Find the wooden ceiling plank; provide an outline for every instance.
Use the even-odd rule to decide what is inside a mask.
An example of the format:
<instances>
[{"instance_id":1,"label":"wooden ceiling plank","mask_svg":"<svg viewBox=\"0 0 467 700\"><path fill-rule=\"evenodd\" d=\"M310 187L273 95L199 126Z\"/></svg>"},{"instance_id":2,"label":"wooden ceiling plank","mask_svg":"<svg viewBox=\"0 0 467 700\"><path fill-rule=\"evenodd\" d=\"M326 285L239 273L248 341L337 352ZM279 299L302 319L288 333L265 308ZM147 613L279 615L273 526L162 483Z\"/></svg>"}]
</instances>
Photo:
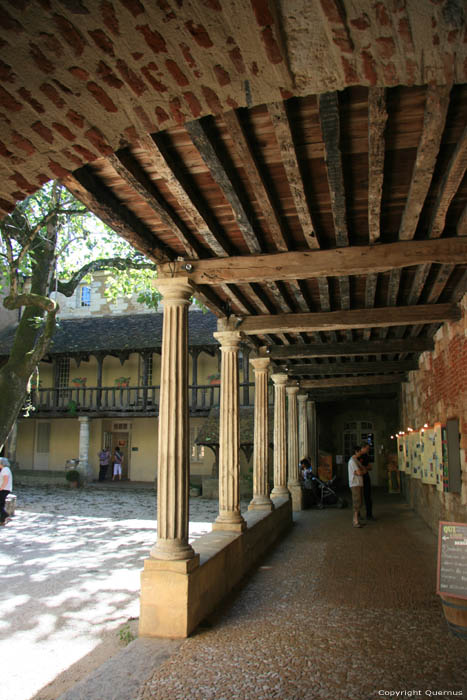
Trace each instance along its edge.
<instances>
[{"instance_id":1,"label":"wooden ceiling plank","mask_svg":"<svg viewBox=\"0 0 467 700\"><path fill-rule=\"evenodd\" d=\"M234 147L240 157L246 175L249 181L255 197L264 217L268 229L278 251L288 251L288 246L281 228L280 217L272 198L262 176L253 152L243 129L240 119L240 112L233 110L223 114L223 120L232 139Z\"/></svg>"},{"instance_id":2,"label":"wooden ceiling plank","mask_svg":"<svg viewBox=\"0 0 467 700\"><path fill-rule=\"evenodd\" d=\"M281 346L268 346L267 355L274 359L296 359L320 357L356 356L363 355L377 355L389 353L412 352L422 352L435 349L433 338L421 337L416 338L394 339L379 341L354 341L350 343L321 344L317 343L311 344L297 344L288 349Z\"/></svg>"},{"instance_id":3,"label":"wooden ceiling plank","mask_svg":"<svg viewBox=\"0 0 467 700\"><path fill-rule=\"evenodd\" d=\"M391 271L391 276L388 296L395 306L399 288L400 268L419 264L432 263L446 264L467 262L467 238L444 238L439 240L419 240L389 243L376 246L356 246L330 250L306 251L231 257L227 260L214 258L192 261L192 270L189 274L197 284L243 283L296 280L334 276L341 277ZM323 284L320 288L321 303L326 302L326 289Z\"/></svg>"},{"instance_id":4,"label":"wooden ceiling plank","mask_svg":"<svg viewBox=\"0 0 467 700\"><path fill-rule=\"evenodd\" d=\"M182 220L164 200L153 183L141 167L128 153L121 152L107 156L107 160L122 180L137 193L160 220L179 240L183 246L188 256L197 259L205 256L202 245L196 239Z\"/></svg>"},{"instance_id":5,"label":"wooden ceiling plank","mask_svg":"<svg viewBox=\"0 0 467 700\"><path fill-rule=\"evenodd\" d=\"M151 230L108 189L91 171L88 165L61 179L61 181L69 191L91 211L118 234L150 259L157 263L164 263L174 259L176 255L175 251L157 241Z\"/></svg>"},{"instance_id":6,"label":"wooden ceiling plank","mask_svg":"<svg viewBox=\"0 0 467 700\"><path fill-rule=\"evenodd\" d=\"M231 205L234 216L247 246L251 253L261 253L261 246L247 212L223 164L217 154L207 129L205 118L197 121L192 121L185 124L185 127L193 142L210 171L214 180L222 190L227 200Z\"/></svg>"},{"instance_id":7,"label":"wooden ceiling plank","mask_svg":"<svg viewBox=\"0 0 467 700\"><path fill-rule=\"evenodd\" d=\"M297 214L306 243L310 249L320 248L315 227L312 220L308 205L293 139L292 133L284 102L274 102L267 105L270 118L274 129L276 140L279 146L282 162L287 178Z\"/></svg>"},{"instance_id":8,"label":"wooden ceiling plank","mask_svg":"<svg viewBox=\"0 0 467 700\"><path fill-rule=\"evenodd\" d=\"M385 144L384 133L388 116L386 105L386 93L385 88L369 88L368 121L368 214L369 239L370 245L379 242L380 236L381 207L384 172Z\"/></svg>"},{"instance_id":9,"label":"wooden ceiling plank","mask_svg":"<svg viewBox=\"0 0 467 700\"><path fill-rule=\"evenodd\" d=\"M450 84L442 86L427 86L423 128L418 147L410 187L400 225L399 234L399 240L409 240L413 239L431 182L436 164L449 105Z\"/></svg>"},{"instance_id":10,"label":"wooden ceiling plank","mask_svg":"<svg viewBox=\"0 0 467 700\"><path fill-rule=\"evenodd\" d=\"M418 362L415 360L406 360L404 361L384 361L344 363L322 364L310 364L288 365L288 374L292 376L299 375L311 375L322 376L372 374L384 374L390 372L403 372L407 371L418 370Z\"/></svg>"},{"instance_id":11,"label":"wooden ceiling plank","mask_svg":"<svg viewBox=\"0 0 467 700\"><path fill-rule=\"evenodd\" d=\"M397 373L385 375L373 375L358 377L347 377L325 378L314 380L300 380L300 387L304 389L316 389L329 387L346 386L369 386L375 384L392 384L402 382L406 380L406 375L403 373L398 374Z\"/></svg>"},{"instance_id":12,"label":"wooden ceiling plank","mask_svg":"<svg viewBox=\"0 0 467 700\"><path fill-rule=\"evenodd\" d=\"M466 126L447 167L433 208L432 216L428 232L428 238L439 238L444 231L446 215L450 204L461 183L467 168L467 126Z\"/></svg>"},{"instance_id":13,"label":"wooden ceiling plank","mask_svg":"<svg viewBox=\"0 0 467 700\"><path fill-rule=\"evenodd\" d=\"M251 314L255 315L257 312L254 306L241 291L236 285L226 285L228 284L220 286L226 295L234 304L240 313Z\"/></svg>"},{"instance_id":14,"label":"wooden ceiling plank","mask_svg":"<svg viewBox=\"0 0 467 700\"><path fill-rule=\"evenodd\" d=\"M321 94L318 99L321 128L323 137L326 157L327 176L331 199L332 214L334 222L336 247L349 246L349 240L347 223L345 189L342 164L342 156L340 148L340 124L338 94L335 92Z\"/></svg>"},{"instance_id":15,"label":"wooden ceiling plank","mask_svg":"<svg viewBox=\"0 0 467 700\"><path fill-rule=\"evenodd\" d=\"M433 323L438 321L459 320L461 314L459 308L453 304L430 304L424 305L380 308L364 310L335 311L324 313L264 315L252 316L243 319L240 327L242 331L248 334L287 332L292 333L349 329L406 325L412 325L418 323Z\"/></svg>"}]
</instances>

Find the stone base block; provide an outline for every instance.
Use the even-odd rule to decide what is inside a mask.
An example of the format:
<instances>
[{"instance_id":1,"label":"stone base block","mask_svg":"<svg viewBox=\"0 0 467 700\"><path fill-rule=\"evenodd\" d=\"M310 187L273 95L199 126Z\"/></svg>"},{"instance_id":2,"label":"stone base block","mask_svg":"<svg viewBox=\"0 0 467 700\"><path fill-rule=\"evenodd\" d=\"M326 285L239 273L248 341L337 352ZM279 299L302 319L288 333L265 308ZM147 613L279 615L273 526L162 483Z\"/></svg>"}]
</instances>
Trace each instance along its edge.
<instances>
[{"instance_id":1,"label":"stone base block","mask_svg":"<svg viewBox=\"0 0 467 700\"><path fill-rule=\"evenodd\" d=\"M245 521L235 522L232 523L230 522L215 521L212 525L212 530L230 531L237 532L242 532L246 530L247 526Z\"/></svg>"},{"instance_id":2,"label":"stone base block","mask_svg":"<svg viewBox=\"0 0 467 700\"><path fill-rule=\"evenodd\" d=\"M149 637L186 638L206 616L213 611L248 571L292 524L291 502L289 498L275 501L275 509L269 512L254 510L244 514L247 528L243 533L217 529L198 539L195 544L200 565L187 571L181 571L171 566L182 562L167 562L150 558L145 561L141 579L141 587L139 635Z\"/></svg>"},{"instance_id":3,"label":"stone base block","mask_svg":"<svg viewBox=\"0 0 467 700\"><path fill-rule=\"evenodd\" d=\"M300 485L289 485L288 488L291 495L292 505L292 510L295 512L303 510L303 496L302 489Z\"/></svg>"}]
</instances>

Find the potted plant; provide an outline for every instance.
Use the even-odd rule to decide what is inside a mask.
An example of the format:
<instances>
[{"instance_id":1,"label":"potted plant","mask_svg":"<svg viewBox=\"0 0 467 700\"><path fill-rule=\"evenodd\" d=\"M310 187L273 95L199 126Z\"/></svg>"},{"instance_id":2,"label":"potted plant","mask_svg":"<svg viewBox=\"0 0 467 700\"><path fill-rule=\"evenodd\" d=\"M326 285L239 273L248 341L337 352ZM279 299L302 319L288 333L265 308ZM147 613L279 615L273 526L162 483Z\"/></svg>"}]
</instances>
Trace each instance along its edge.
<instances>
[{"instance_id":1,"label":"potted plant","mask_svg":"<svg viewBox=\"0 0 467 700\"><path fill-rule=\"evenodd\" d=\"M213 385L219 385L220 383L220 373L216 373L209 375L207 378L210 384Z\"/></svg>"},{"instance_id":2,"label":"potted plant","mask_svg":"<svg viewBox=\"0 0 467 700\"><path fill-rule=\"evenodd\" d=\"M77 488L80 484L81 476L79 471L75 469L71 469L66 472L65 477L68 482L70 487L75 488Z\"/></svg>"},{"instance_id":3,"label":"potted plant","mask_svg":"<svg viewBox=\"0 0 467 700\"><path fill-rule=\"evenodd\" d=\"M85 377L76 377L71 380L72 385L79 388L80 387L85 387L86 385L87 378Z\"/></svg>"},{"instance_id":4,"label":"potted plant","mask_svg":"<svg viewBox=\"0 0 467 700\"><path fill-rule=\"evenodd\" d=\"M129 387L130 379L130 377L119 377L114 380L115 382L115 386L119 388L125 388Z\"/></svg>"}]
</instances>

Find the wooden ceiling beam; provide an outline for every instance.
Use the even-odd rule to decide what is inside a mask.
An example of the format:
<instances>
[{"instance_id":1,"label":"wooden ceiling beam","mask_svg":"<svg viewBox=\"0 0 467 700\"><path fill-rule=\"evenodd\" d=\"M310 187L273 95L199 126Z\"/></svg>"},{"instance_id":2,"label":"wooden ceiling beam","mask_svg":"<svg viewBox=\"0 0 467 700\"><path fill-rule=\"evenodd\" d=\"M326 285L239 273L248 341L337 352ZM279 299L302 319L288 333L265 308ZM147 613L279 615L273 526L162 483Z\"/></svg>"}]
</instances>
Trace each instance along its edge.
<instances>
[{"instance_id":1,"label":"wooden ceiling beam","mask_svg":"<svg viewBox=\"0 0 467 700\"><path fill-rule=\"evenodd\" d=\"M335 391L333 388L313 389L307 392L309 399L319 403L330 402L341 402L346 399L350 400L354 400L358 398L366 398L371 397L375 398L392 399L398 396L400 384L388 384L381 386L377 385L361 387L338 387Z\"/></svg>"},{"instance_id":2,"label":"wooden ceiling beam","mask_svg":"<svg viewBox=\"0 0 467 700\"><path fill-rule=\"evenodd\" d=\"M208 128L209 118L204 118L199 120L185 123L185 127L192 141L209 169L214 180L222 190L231 207L235 218L249 251L253 253L260 253L262 249L259 240L247 211L221 159L217 153Z\"/></svg>"},{"instance_id":3,"label":"wooden ceiling beam","mask_svg":"<svg viewBox=\"0 0 467 700\"><path fill-rule=\"evenodd\" d=\"M428 238L439 238L444 231L446 215L450 204L461 183L467 168L467 126L466 126L447 167L433 208L432 216L428 231Z\"/></svg>"},{"instance_id":4,"label":"wooden ceiling beam","mask_svg":"<svg viewBox=\"0 0 467 700\"><path fill-rule=\"evenodd\" d=\"M450 85L443 86L427 86L423 128L419 143L410 186L399 230L399 240L410 240L414 237L420 216L432 179L439 151L449 105Z\"/></svg>"},{"instance_id":5,"label":"wooden ceiling beam","mask_svg":"<svg viewBox=\"0 0 467 700\"><path fill-rule=\"evenodd\" d=\"M329 250L290 252L252 256L231 257L227 259L208 258L210 259L189 261L191 267L188 275L198 284L243 283L296 280L318 277L371 274L424 263L459 264L467 262L467 238L444 238L440 240L421 240L398 242L369 246L348 247ZM186 262L178 264L182 270Z\"/></svg>"},{"instance_id":6,"label":"wooden ceiling beam","mask_svg":"<svg viewBox=\"0 0 467 700\"><path fill-rule=\"evenodd\" d=\"M226 312L226 308L225 304L215 293L211 287L205 286L194 286L194 296L208 308L213 313L217 316L223 316Z\"/></svg>"},{"instance_id":7,"label":"wooden ceiling beam","mask_svg":"<svg viewBox=\"0 0 467 700\"><path fill-rule=\"evenodd\" d=\"M351 343L319 344L297 344L288 348L280 346L267 346L267 355L274 359L297 359L319 357L355 356L364 355L376 355L406 352L421 352L434 350L434 343L433 338L418 337L404 339L377 341L355 341Z\"/></svg>"},{"instance_id":8,"label":"wooden ceiling beam","mask_svg":"<svg viewBox=\"0 0 467 700\"><path fill-rule=\"evenodd\" d=\"M305 375L324 376L343 375L380 374L418 370L418 362L415 360L407 360L403 361L385 361L363 362L355 362L319 364L310 364L288 365L288 376Z\"/></svg>"},{"instance_id":9,"label":"wooden ceiling beam","mask_svg":"<svg viewBox=\"0 0 467 700\"><path fill-rule=\"evenodd\" d=\"M450 320L455 321L459 320L461 316L459 308L454 304L439 304L435 305L425 305L379 308L363 310L335 311L324 313L265 315L251 316L243 319L239 327L245 334L282 333L292 333L376 327L407 325L441 322Z\"/></svg>"},{"instance_id":10,"label":"wooden ceiling beam","mask_svg":"<svg viewBox=\"0 0 467 700\"><path fill-rule=\"evenodd\" d=\"M243 168L252 188L254 195L261 210L267 227L278 251L288 251L288 246L281 228L280 217L269 191L262 176L251 147L246 136L240 119L241 111L232 110L223 114L223 120L231 137L234 147L241 159Z\"/></svg>"},{"instance_id":11,"label":"wooden ceiling beam","mask_svg":"<svg viewBox=\"0 0 467 700\"><path fill-rule=\"evenodd\" d=\"M396 384L406 380L406 376L403 372L399 374L378 375L357 377L347 377L325 378L314 380L300 380L300 388L305 389L317 389L331 387L338 387L365 386L389 384Z\"/></svg>"},{"instance_id":12,"label":"wooden ceiling beam","mask_svg":"<svg viewBox=\"0 0 467 700\"><path fill-rule=\"evenodd\" d=\"M123 202L119 200L113 192L103 184L88 165L75 171L72 175L65 176L61 181L68 190L92 212L119 235L154 262L163 263L175 259L177 253L157 240L149 227L136 216Z\"/></svg>"},{"instance_id":13,"label":"wooden ceiling beam","mask_svg":"<svg viewBox=\"0 0 467 700\"><path fill-rule=\"evenodd\" d=\"M276 140L279 146L282 162L290 188L296 211L306 243L310 249L320 248L315 227L312 220L308 205L291 130L284 102L275 102L267 105L268 110L275 133Z\"/></svg>"},{"instance_id":14,"label":"wooden ceiling beam","mask_svg":"<svg viewBox=\"0 0 467 700\"><path fill-rule=\"evenodd\" d=\"M368 215L369 239L370 244L378 242L380 238L380 229L381 207L384 172L385 143L384 132L388 116L386 106L385 88L369 88L368 123Z\"/></svg>"}]
</instances>

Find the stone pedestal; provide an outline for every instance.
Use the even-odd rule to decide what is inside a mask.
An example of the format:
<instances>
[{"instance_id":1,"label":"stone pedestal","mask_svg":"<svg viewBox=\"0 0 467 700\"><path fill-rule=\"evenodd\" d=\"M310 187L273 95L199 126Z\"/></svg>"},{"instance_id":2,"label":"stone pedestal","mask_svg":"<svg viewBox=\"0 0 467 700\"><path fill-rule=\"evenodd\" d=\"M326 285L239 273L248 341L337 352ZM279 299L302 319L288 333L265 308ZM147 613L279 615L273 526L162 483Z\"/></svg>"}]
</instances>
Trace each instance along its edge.
<instances>
[{"instance_id":1,"label":"stone pedestal","mask_svg":"<svg viewBox=\"0 0 467 700\"><path fill-rule=\"evenodd\" d=\"M289 492L286 484L287 480L286 443L286 386L288 379L287 375L283 373L272 374L272 379L274 383L275 394L274 399L274 487L271 493L271 498L285 497L289 497Z\"/></svg>"},{"instance_id":2,"label":"stone pedestal","mask_svg":"<svg viewBox=\"0 0 467 700\"><path fill-rule=\"evenodd\" d=\"M299 389L297 385L285 387L288 401L288 477L287 486L292 498L292 510L297 511L302 510L302 490L300 485L298 467L298 432L297 409L297 396Z\"/></svg>"},{"instance_id":3,"label":"stone pedestal","mask_svg":"<svg viewBox=\"0 0 467 700\"><path fill-rule=\"evenodd\" d=\"M213 525L213 530L232 530L240 533L246 528L246 524L240 512L239 479L240 471L239 451L240 447L239 424L239 388L238 355L241 336L240 332L231 330L220 330L213 335L221 345L221 377L219 431L219 514Z\"/></svg>"},{"instance_id":4,"label":"stone pedestal","mask_svg":"<svg viewBox=\"0 0 467 700\"><path fill-rule=\"evenodd\" d=\"M253 497L248 509L272 510L274 505L269 495L269 487L268 470L269 458L268 413L268 377L270 358L252 358L249 363L254 367L255 377L254 431L253 474Z\"/></svg>"}]
</instances>

